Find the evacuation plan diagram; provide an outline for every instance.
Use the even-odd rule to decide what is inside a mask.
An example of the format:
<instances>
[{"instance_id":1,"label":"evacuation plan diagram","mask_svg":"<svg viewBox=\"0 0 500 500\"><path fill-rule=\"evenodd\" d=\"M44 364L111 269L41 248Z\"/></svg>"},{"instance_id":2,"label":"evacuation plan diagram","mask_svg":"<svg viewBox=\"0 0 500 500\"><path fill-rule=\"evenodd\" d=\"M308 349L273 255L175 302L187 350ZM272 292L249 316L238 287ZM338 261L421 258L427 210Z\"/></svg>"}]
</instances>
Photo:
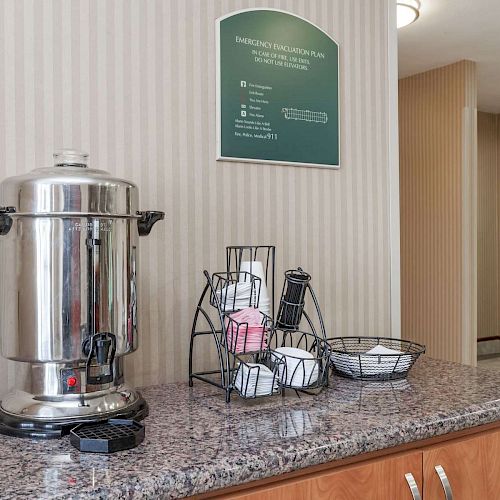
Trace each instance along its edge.
<instances>
[{"instance_id":1,"label":"evacuation plan diagram","mask_svg":"<svg viewBox=\"0 0 500 500\"><path fill-rule=\"evenodd\" d=\"M328 116L326 112L313 111L309 110L304 110L293 108L282 108L282 112L287 120L298 120L305 121L309 122L322 123L326 124L328 120Z\"/></svg>"}]
</instances>

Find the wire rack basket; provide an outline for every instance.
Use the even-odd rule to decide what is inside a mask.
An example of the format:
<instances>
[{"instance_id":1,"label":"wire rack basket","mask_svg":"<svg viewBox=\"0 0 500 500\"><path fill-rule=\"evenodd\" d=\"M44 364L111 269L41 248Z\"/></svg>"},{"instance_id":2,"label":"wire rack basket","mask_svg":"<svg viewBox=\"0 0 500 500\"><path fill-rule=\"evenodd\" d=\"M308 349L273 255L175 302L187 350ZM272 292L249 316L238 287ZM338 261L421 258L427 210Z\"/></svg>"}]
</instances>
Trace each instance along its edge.
<instances>
[{"instance_id":1,"label":"wire rack basket","mask_svg":"<svg viewBox=\"0 0 500 500\"><path fill-rule=\"evenodd\" d=\"M286 271L282 295L280 302L277 319L277 326L289 330L298 330L301 321L305 303L305 295L312 276L299 269L296 270L290 270Z\"/></svg>"},{"instance_id":2,"label":"wire rack basket","mask_svg":"<svg viewBox=\"0 0 500 500\"><path fill-rule=\"evenodd\" d=\"M261 364L261 352L267 349L268 336L273 327L274 308L275 246L236 246L226 247L226 270L211 274L204 270L205 285L197 304L192 325L189 352L189 384L192 388L194 379L208 383L225 391L226 402L230 401L231 392L234 390L244 398L253 398L263 395L258 380L268 379L267 366L261 369L255 369L254 364ZM261 320L250 324L234 318L230 314L250 308L259 309ZM212 358L208 363L204 363L204 359L207 355L207 347L211 349L215 348L216 361ZM197 363L203 364L202 370L194 369ZM271 384L272 394L276 394L275 384ZM236 388L238 369L241 379ZM195 350L199 354L196 362Z\"/></svg>"},{"instance_id":3,"label":"wire rack basket","mask_svg":"<svg viewBox=\"0 0 500 500\"><path fill-rule=\"evenodd\" d=\"M287 332L294 331L300 332L304 330L304 326L308 327L314 335L326 340L326 331L322 314L317 298L311 284L311 276L301 268L292 269L285 272L285 277L276 320L276 327ZM306 310L306 299L312 300L312 316Z\"/></svg>"},{"instance_id":4,"label":"wire rack basket","mask_svg":"<svg viewBox=\"0 0 500 500\"><path fill-rule=\"evenodd\" d=\"M234 354L261 351L267 348L269 332L273 329L273 323L271 318L263 313L259 312L261 318L260 325L252 325L247 322L240 322L232 317L230 314L224 314L227 340L227 349Z\"/></svg>"},{"instance_id":5,"label":"wire rack basket","mask_svg":"<svg viewBox=\"0 0 500 500\"><path fill-rule=\"evenodd\" d=\"M280 372L282 372L283 361L278 362L270 365L267 353L263 352L247 356L240 354L234 356L235 364L233 370L234 378L233 376L232 386L241 397L247 399L275 395L281 393L282 389L280 382Z\"/></svg>"},{"instance_id":6,"label":"wire rack basket","mask_svg":"<svg viewBox=\"0 0 500 500\"><path fill-rule=\"evenodd\" d=\"M261 287L261 278L244 271L235 271L233 272L228 271L215 273L212 276L213 289L210 295L210 301L211 305L220 309L224 312L230 312L249 307L258 307Z\"/></svg>"},{"instance_id":7,"label":"wire rack basket","mask_svg":"<svg viewBox=\"0 0 500 500\"><path fill-rule=\"evenodd\" d=\"M269 358L268 365L273 368L278 364L278 372L280 379L280 385L284 388L318 392L328 385L329 367L329 346L325 340L310 332L290 331L274 329L269 341L269 349L266 354Z\"/></svg>"},{"instance_id":8,"label":"wire rack basket","mask_svg":"<svg viewBox=\"0 0 500 500\"><path fill-rule=\"evenodd\" d=\"M409 371L421 354L425 353L425 346L410 341L380 337L337 337L328 339L330 346L330 361L334 373L344 377L363 380L376 380L380 381L401 379L406 377Z\"/></svg>"}]
</instances>

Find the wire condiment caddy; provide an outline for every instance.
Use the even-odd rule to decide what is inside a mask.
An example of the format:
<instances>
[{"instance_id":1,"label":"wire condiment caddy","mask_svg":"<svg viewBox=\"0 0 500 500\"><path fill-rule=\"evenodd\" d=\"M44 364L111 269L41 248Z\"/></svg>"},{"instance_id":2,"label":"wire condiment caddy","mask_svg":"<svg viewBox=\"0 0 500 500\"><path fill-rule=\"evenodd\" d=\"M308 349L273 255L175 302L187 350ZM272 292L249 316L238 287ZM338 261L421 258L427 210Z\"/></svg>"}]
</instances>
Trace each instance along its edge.
<instances>
[{"instance_id":1,"label":"wire condiment caddy","mask_svg":"<svg viewBox=\"0 0 500 500\"><path fill-rule=\"evenodd\" d=\"M264 354L267 350L268 336L274 327L272 317L258 310L259 320L253 324L233 317L244 308L253 308L257 311L261 303L262 296L270 302L265 305L274 311L275 246L233 246L226 248L226 271L211 274L205 270L203 274L206 282L195 311L191 333L189 356L189 385L193 386L193 378L209 383L225 391L226 402L230 401L231 393L234 389L242 398L253 398L281 393L281 386L275 382L278 366L270 368L261 362L268 359ZM215 370L194 371L194 353L199 337L210 336L216 349L218 366ZM250 271L257 270L257 259L261 256L265 257L265 267L259 268L260 277ZM271 281L271 296L263 287ZM202 319L207 325L206 329L201 327Z\"/></svg>"}]
</instances>

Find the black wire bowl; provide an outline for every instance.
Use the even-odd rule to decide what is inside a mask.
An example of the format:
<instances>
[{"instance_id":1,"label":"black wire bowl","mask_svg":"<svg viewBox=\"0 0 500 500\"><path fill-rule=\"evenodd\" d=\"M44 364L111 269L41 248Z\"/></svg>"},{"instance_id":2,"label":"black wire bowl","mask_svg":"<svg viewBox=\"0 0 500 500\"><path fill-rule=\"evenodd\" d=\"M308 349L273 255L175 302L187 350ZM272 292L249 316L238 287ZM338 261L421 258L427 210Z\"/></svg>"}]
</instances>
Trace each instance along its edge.
<instances>
[{"instance_id":1,"label":"black wire bowl","mask_svg":"<svg viewBox=\"0 0 500 500\"><path fill-rule=\"evenodd\" d=\"M425 346L409 341L397 339L380 337L338 337L328 339L330 346L330 362L334 373L340 376L355 379L380 381L404 379L421 354L425 353ZM379 346L399 352L401 354L366 354L372 349Z\"/></svg>"}]
</instances>

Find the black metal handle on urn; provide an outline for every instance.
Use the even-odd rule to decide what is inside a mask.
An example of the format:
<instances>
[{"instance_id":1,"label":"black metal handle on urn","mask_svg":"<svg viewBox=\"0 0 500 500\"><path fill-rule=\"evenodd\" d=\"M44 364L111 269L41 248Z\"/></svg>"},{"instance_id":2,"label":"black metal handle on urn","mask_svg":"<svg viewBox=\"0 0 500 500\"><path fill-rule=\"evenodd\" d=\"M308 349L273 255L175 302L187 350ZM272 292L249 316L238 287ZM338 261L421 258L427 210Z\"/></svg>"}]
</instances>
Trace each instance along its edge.
<instances>
[{"instance_id":1,"label":"black metal handle on urn","mask_svg":"<svg viewBox=\"0 0 500 500\"><path fill-rule=\"evenodd\" d=\"M137 213L140 217L138 220L138 230L140 236L145 236L149 235L154 224L159 221L164 219L166 213L159 211L138 211Z\"/></svg>"},{"instance_id":2,"label":"black metal handle on urn","mask_svg":"<svg viewBox=\"0 0 500 500\"><path fill-rule=\"evenodd\" d=\"M3 236L8 234L12 226L13 222L12 218L8 214L16 213L16 209L13 207L0 207L0 235Z\"/></svg>"}]
</instances>

